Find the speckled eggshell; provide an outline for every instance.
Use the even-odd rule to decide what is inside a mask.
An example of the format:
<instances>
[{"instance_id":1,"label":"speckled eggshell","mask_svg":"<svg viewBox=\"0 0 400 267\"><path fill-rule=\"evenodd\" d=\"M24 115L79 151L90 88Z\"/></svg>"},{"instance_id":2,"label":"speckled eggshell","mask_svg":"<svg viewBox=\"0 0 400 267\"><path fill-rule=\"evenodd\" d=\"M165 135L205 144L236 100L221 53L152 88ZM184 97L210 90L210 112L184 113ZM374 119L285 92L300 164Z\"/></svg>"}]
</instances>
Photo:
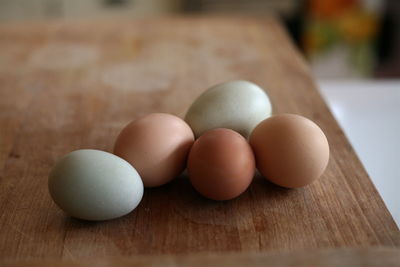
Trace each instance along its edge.
<instances>
[{"instance_id":1,"label":"speckled eggshell","mask_svg":"<svg viewBox=\"0 0 400 267\"><path fill-rule=\"evenodd\" d=\"M215 200L228 200L237 197L247 189L253 178L255 170L255 161L253 153L250 146L245 138L233 130L220 128L208 131L196 140L190 152L188 160L188 167L189 179L196 190L205 197Z\"/></svg>"},{"instance_id":2,"label":"speckled eggshell","mask_svg":"<svg viewBox=\"0 0 400 267\"><path fill-rule=\"evenodd\" d=\"M110 153L97 150L85 149L71 152L63 157L53 168L49 176L48 185L50 194L55 203L70 216L81 219L97 221L113 219L127 214L136 208L143 196L143 184L139 175L133 167L126 161Z\"/></svg>"},{"instance_id":3,"label":"speckled eggshell","mask_svg":"<svg viewBox=\"0 0 400 267\"><path fill-rule=\"evenodd\" d=\"M208 130L218 128L229 128L239 133L247 138L257 124L271 115L271 103L266 93L257 85L247 81L240 80L236 81L232 81L219 84L207 90L195 100L187 112L184 120L189 124L197 138Z\"/></svg>"},{"instance_id":4,"label":"speckled eggshell","mask_svg":"<svg viewBox=\"0 0 400 267\"><path fill-rule=\"evenodd\" d=\"M194 140L194 135L188 124L178 117L170 114L160 113L153 113L144 116L128 124L120 133L115 143L114 150L114 154L123 158L133 165L140 175L145 187L153 187L160 186L169 182L179 175L183 171L186 166L187 157Z\"/></svg>"},{"instance_id":5,"label":"speckled eggshell","mask_svg":"<svg viewBox=\"0 0 400 267\"><path fill-rule=\"evenodd\" d=\"M261 122L254 130L251 135L249 140L255 155L257 168L264 177L270 181L280 186L290 188L294 188L306 186L320 177L327 166L329 159L329 147L327 139L320 127L312 121L304 117L293 114L279 114L271 117Z\"/></svg>"}]
</instances>

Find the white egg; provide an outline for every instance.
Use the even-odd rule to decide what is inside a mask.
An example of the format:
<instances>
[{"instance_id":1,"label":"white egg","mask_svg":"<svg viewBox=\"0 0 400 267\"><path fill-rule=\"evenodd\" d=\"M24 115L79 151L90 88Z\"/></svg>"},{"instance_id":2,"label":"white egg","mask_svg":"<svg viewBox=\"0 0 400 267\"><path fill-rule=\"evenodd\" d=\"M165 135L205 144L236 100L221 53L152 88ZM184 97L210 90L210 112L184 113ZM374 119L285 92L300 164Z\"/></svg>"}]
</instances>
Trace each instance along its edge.
<instances>
[{"instance_id":1,"label":"white egg","mask_svg":"<svg viewBox=\"0 0 400 267\"><path fill-rule=\"evenodd\" d=\"M116 218L127 214L137 207L143 196L143 183L137 171L125 160L107 152L97 150L85 149L81 149L70 153L66 155L55 165L50 174L48 184L50 195L58 206L68 214L73 217L86 220L106 220Z\"/></svg>"},{"instance_id":2,"label":"white egg","mask_svg":"<svg viewBox=\"0 0 400 267\"><path fill-rule=\"evenodd\" d=\"M196 99L189 109L185 117L185 121L190 125L197 138L206 131L217 128L228 128L236 131L247 138L258 123L270 116L271 116L271 103L266 93L260 87L253 83L246 81L239 80L222 83L210 88Z\"/></svg>"}]
</instances>

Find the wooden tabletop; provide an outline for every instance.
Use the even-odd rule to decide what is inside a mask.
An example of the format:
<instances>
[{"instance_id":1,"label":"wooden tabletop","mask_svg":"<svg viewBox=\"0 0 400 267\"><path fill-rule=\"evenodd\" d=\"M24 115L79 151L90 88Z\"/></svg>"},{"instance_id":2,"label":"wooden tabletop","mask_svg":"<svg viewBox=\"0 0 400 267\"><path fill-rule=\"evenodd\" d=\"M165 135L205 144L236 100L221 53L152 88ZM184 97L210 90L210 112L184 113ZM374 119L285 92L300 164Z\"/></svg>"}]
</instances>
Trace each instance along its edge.
<instances>
[{"instance_id":1,"label":"wooden tabletop","mask_svg":"<svg viewBox=\"0 0 400 267\"><path fill-rule=\"evenodd\" d=\"M49 22L26 24L0 25L0 259L69 259L94 258L157 254L288 251L321 248L356 247L398 247L400 243L400 232L349 143L320 96L312 79L307 65L278 23L272 19L259 20L242 18L159 18L161 19L83 21L77 22ZM152 112L168 112L182 117L193 100L202 92L214 84L233 79L247 79L264 87L272 101L274 113L297 113L314 120L325 132L330 143L331 157L327 170L320 180L305 188L289 190L278 187L257 176L249 189L239 198L224 202L207 200L195 192L184 174L170 184L157 188L145 190L144 198L136 210L122 218L105 222L84 222L67 217L52 201L47 191L47 177L52 165L63 155L79 148L91 148L110 151L118 133L127 123L141 115Z\"/></svg>"},{"instance_id":2,"label":"wooden tabletop","mask_svg":"<svg viewBox=\"0 0 400 267\"><path fill-rule=\"evenodd\" d=\"M66 259L62 260L56 259L11 260L0 261L2 267L84 267L88 266L93 267L112 267L119 266L124 267L147 266L151 267L178 266L202 267L207 266L238 267L248 266L263 267L314 267L318 266L325 267L399 267L400 255L399 250L394 248L381 247L377 248L326 249L299 251L273 252L208 253L165 255L138 255L127 257L92 258L84 259Z\"/></svg>"}]
</instances>

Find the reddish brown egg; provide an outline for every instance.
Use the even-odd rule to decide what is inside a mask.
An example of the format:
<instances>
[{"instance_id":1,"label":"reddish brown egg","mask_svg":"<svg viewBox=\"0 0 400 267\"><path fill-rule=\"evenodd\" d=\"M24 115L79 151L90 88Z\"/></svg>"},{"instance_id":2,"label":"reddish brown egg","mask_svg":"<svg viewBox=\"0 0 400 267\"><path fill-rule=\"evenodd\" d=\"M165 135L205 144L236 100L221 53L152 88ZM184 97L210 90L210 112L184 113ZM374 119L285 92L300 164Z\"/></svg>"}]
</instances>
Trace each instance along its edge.
<instances>
[{"instance_id":1,"label":"reddish brown egg","mask_svg":"<svg viewBox=\"0 0 400 267\"><path fill-rule=\"evenodd\" d=\"M302 116L291 114L282 114L273 116L261 122L253 131L250 137L250 143L254 152L258 169L263 176L270 181L278 185L289 188L295 188L304 186L311 183L322 175L328 163L329 157L329 146L325 135L321 129L312 121Z\"/></svg>"},{"instance_id":2,"label":"reddish brown egg","mask_svg":"<svg viewBox=\"0 0 400 267\"><path fill-rule=\"evenodd\" d=\"M132 122L125 127L117 138L114 148L114 154L128 161L139 173L143 181L144 186L149 187L160 186L170 181L184 170L187 158L190 148L194 141L194 136L192 131L188 125L181 119L173 115L161 113L152 113Z\"/></svg>"},{"instance_id":3,"label":"reddish brown egg","mask_svg":"<svg viewBox=\"0 0 400 267\"><path fill-rule=\"evenodd\" d=\"M215 200L228 200L237 197L247 189L251 182L255 171L255 161L253 153L250 146L244 137L235 131L228 129L220 128L207 131L196 140L191 149L188 160L188 171L190 180L195 189L201 194L206 197Z\"/></svg>"}]
</instances>

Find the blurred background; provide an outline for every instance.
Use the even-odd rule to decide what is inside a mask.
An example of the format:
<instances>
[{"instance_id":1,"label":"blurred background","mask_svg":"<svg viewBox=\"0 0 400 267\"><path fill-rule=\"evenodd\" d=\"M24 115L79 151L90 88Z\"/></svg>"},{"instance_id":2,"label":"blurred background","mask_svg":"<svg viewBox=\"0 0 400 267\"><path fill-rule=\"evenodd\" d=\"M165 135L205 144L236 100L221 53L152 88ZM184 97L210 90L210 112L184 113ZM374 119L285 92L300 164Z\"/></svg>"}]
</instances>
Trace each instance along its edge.
<instances>
[{"instance_id":1,"label":"blurred background","mask_svg":"<svg viewBox=\"0 0 400 267\"><path fill-rule=\"evenodd\" d=\"M298 49L308 61L320 91L326 102L347 136L397 223L400 226L400 198L397 191L400 186L400 171L398 167L400 156L400 0L237 0L51 0L0 0L0 24L30 22L28 21L63 19L68 20L85 19L94 19L100 17L131 17L189 15L204 16L248 16L261 18L273 16L280 20Z\"/></svg>"},{"instance_id":2,"label":"blurred background","mask_svg":"<svg viewBox=\"0 0 400 267\"><path fill-rule=\"evenodd\" d=\"M400 1L396 0L252 0L84 0L0 0L0 22L15 21L41 20L59 18L66 19L87 18L105 16L122 16L135 17L179 14L218 15L276 16L281 19L294 41L310 62L313 72L317 78L391 78L400 76Z\"/></svg>"}]
</instances>

